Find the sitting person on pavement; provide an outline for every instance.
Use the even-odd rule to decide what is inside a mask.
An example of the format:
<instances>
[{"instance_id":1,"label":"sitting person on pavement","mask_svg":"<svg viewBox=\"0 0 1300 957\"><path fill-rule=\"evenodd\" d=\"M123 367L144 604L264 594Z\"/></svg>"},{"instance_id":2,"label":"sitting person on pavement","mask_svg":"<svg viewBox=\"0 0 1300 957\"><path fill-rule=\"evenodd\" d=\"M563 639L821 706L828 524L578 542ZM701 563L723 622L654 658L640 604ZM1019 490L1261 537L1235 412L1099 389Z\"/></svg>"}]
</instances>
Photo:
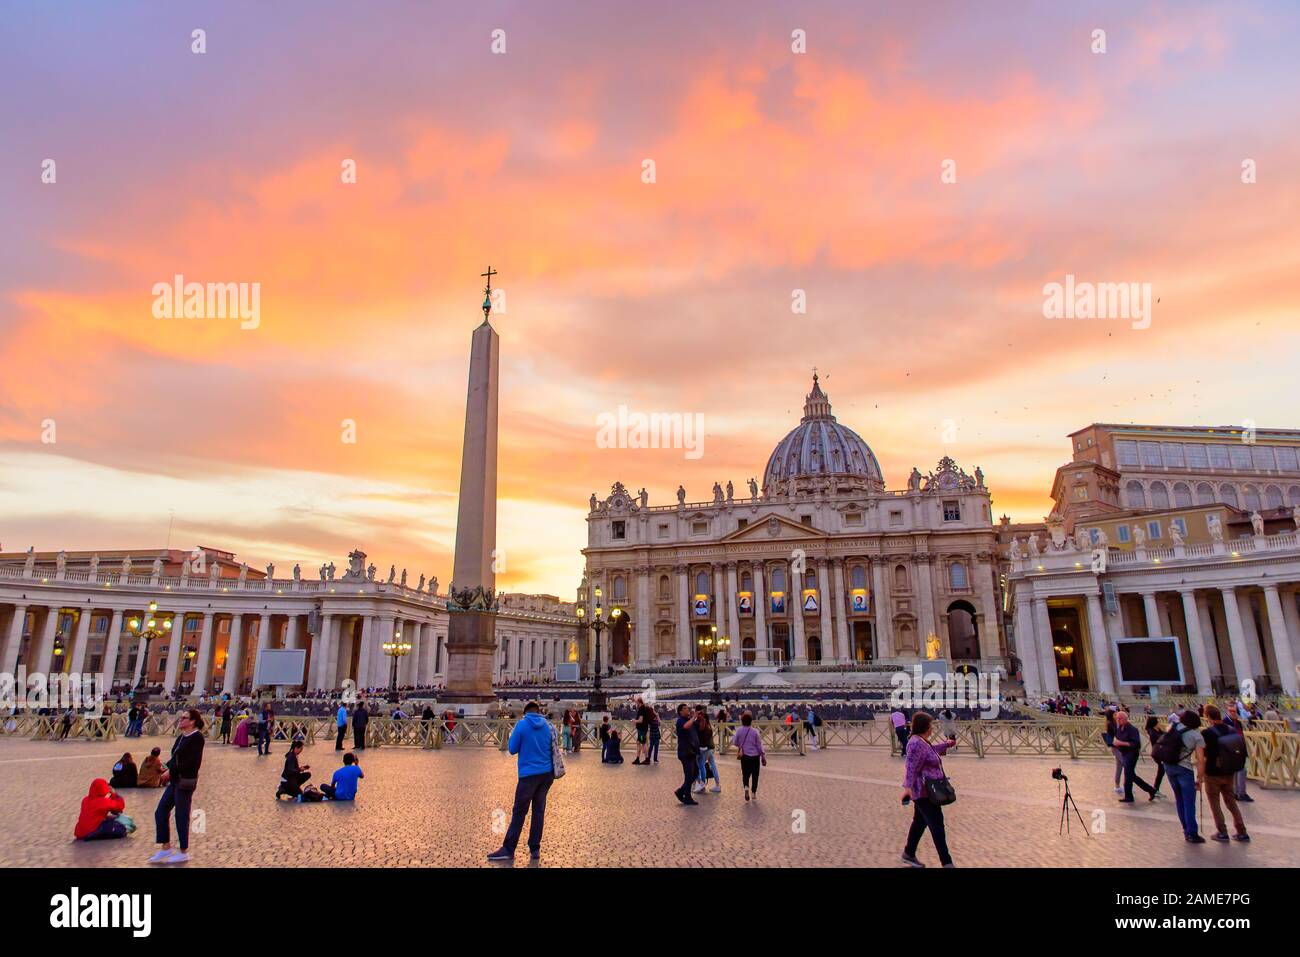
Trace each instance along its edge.
<instances>
[{"instance_id":1,"label":"sitting person on pavement","mask_svg":"<svg viewBox=\"0 0 1300 957\"><path fill-rule=\"evenodd\" d=\"M74 829L74 835L77 840L87 841L124 838L129 831L124 824L116 820L116 815L125 809L125 800L115 793L105 779L97 778L92 781L87 796L82 799L80 814Z\"/></svg>"},{"instance_id":2,"label":"sitting person on pavement","mask_svg":"<svg viewBox=\"0 0 1300 957\"><path fill-rule=\"evenodd\" d=\"M346 752L343 758L344 765L333 773L331 782L321 785L320 790L328 799L338 801L351 801L355 800L358 788L358 781L365 777L353 752Z\"/></svg>"},{"instance_id":3,"label":"sitting person on pavement","mask_svg":"<svg viewBox=\"0 0 1300 957\"><path fill-rule=\"evenodd\" d=\"M130 753L125 753L113 768L113 772L108 784L115 790L137 787L138 769Z\"/></svg>"},{"instance_id":4,"label":"sitting person on pavement","mask_svg":"<svg viewBox=\"0 0 1300 957\"><path fill-rule=\"evenodd\" d=\"M302 751L303 745L302 741L295 740L286 754L284 767L276 795L277 800L282 796L297 798L301 792L301 787L311 776L309 772L310 765L299 765L298 759Z\"/></svg>"},{"instance_id":5,"label":"sitting person on pavement","mask_svg":"<svg viewBox=\"0 0 1300 957\"><path fill-rule=\"evenodd\" d=\"M162 764L160 756L160 748L154 747L139 768L137 782L137 786L143 788L158 788L165 787L169 781L169 773Z\"/></svg>"}]
</instances>

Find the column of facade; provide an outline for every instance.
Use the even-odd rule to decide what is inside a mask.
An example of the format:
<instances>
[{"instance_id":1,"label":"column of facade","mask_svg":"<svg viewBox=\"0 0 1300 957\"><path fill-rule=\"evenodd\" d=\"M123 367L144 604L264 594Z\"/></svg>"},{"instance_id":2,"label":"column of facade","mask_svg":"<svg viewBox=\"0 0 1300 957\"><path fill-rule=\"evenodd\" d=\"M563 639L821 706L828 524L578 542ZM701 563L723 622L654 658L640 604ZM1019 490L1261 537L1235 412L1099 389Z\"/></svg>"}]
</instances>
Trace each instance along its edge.
<instances>
[{"instance_id":1,"label":"column of facade","mask_svg":"<svg viewBox=\"0 0 1300 957\"><path fill-rule=\"evenodd\" d=\"M1279 674L1279 681L1287 695L1297 695L1297 678L1291 642L1284 616L1277 583L1268 582L1263 585L1263 590L1270 634Z\"/></svg>"},{"instance_id":2,"label":"column of facade","mask_svg":"<svg viewBox=\"0 0 1300 957\"><path fill-rule=\"evenodd\" d=\"M86 608L79 612L76 628L76 635L71 652L69 674L80 675L83 671L89 643L90 627L94 609Z\"/></svg>"},{"instance_id":3,"label":"column of facade","mask_svg":"<svg viewBox=\"0 0 1300 957\"><path fill-rule=\"evenodd\" d=\"M373 615L362 615L361 646L357 656L357 672L354 678L358 687L364 689L372 686L372 667L373 651L378 625Z\"/></svg>"},{"instance_id":4,"label":"column of facade","mask_svg":"<svg viewBox=\"0 0 1300 957\"><path fill-rule=\"evenodd\" d=\"M919 599L921 624L920 649L922 656L926 655L928 635L937 633L937 624L936 620L930 556L918 556L915 562L918 581L917 594ZM941 647L947 647L947 636L941 636Z\"/></svg>"},{"instance_id":5,"label":"column of facade","mask_svg":"<svg viewBox=\"0 0 1300 957\"><path fill-rule=\"evenodd\" d=\"M755 630L755 664L769 664L770 658L767 618L767 607L768 601L764 585L764 568L761 562L751 564L754 593L753 599Z\"/></svg>"},{"instance_id":6,"label":"column of facade","mask_svg":"<svg viewBox=\"0 0 1300 957\"><path fill-rule=\"evenodd\" d=\"M1046 694L1053 695L1059 693L1059 684L1052 638L1049 615L1045 598L1034 598L1034 620L1037 639L1036 643L1040 656L1040 664L1042 671L1043 690Z\"/></svg>"},{"instance_id":7,"label":"column of facade","mask_svg":"<svg viewBox=\"0 0 1300 957\"><path fill-rule=\"evenodd\" d=\"M228 641L228 645L222 692L233 695L238 693L239 689L243 660L243 613L231 614Z\"/></svg>"},{"instance_id":8,"label":"column of facade","mask_svg":"<svg viewBox=\"0 0 1300 957\"><path fill-rule=\"evenodd\" d=\"M677 659L688 660L692 658L693 639L691 631L691 598L688 580L689 571L686 566L677 566L678 603L679 607L677 645Z\"/></svg>"},{"instance_id":9,"label":"column of facade","mask_svg":"<svg viewBox=\"0 0 1300 957\"><path fill-rule=\"evenodd\" d=\"M801 593L804 585L803 574L794 574L794 563L790 562L788 572L790 587L787 599L787 607L792 617L793 645L795 664L807 664L807 656L806 637Z\"/></svg>"},{"instance_id":10,"label":"column of facade","mask_svg":"<svg viewBox=\"0 0 1300 957\"><path fill-rule=\"evenodd\" d=\"M106 639L105 653L102 662L103 686L106 693L111 689L115 678L116 666L120 642L120 636L123 614L120 609L111 609L109 627Z\"/></svg>"},{"instance_id":11,"label":"column of facade","mask_svg":"<svg viewBox=\"0 0 1300 957\"><path fill-rule=\"evenodd\" d=\"M181 660L183 656L183 645L185 618L185 612L173 613L172 621L173 626L169 634L165 636L168 641L168 654L167 663L164 674L163 689L167 694L174 691L177 684Z\"/></svg>"},{"instance_id":12,"label":"column of facade","mask_svg":"<svg viewBox=\"0 0 1300 957\"><path fill-rule=\"evenodd\" d=\"M1297 595L1295 591L1281 593L1282 607L1284 618L1292 644L1293 658L1300 660L1300 612L1297 608Z\"/></svg>"},{"instance_id":13,"label":"column of facade","mask_svg":"<svg viewBox=\"0 0 1300 957\"><path fill-rule=\"evenodd\" d=\"M262 616L258 633L256 647L254 653L257 657L254 658L254 675L256 675L256 662L261 653L268 648L274 647L277 642L275 633L278 629L275 616L270 614ZM254 679L251 690L256 691L260 687Z\"/></svg>"},{"instance_id":14,"label":"column of facade","mask_svg":"<svg viewBox=\"0 0 1300 957\"><path fill-rule=\"evenodd\" d=\"M731 561L726 564L726 573L728 612L728 629L727 633L733 645L726 654L739 660L743 658L741 650L742 641L738 608L738 579L736 562Z\"/></svg>"},{"instance_id":15,"label":"column of facade","mask_svg":"<svg viewBox=\"0 0 1300 957\"><path fill-rule=\"evenodd\" d=\"M1109 694L1115 693L1115 685L1110 663L1109 642L1106 628L1104 614L1099 596L1095 593L1087 595L1087 605L1089 640L1089 645L1097 680L1096 690Z\"/></svg>"},{"instance_id":16,"label":"column of facade","mask_svg":"<svg viewBox=\"0 0 1300 957\"><path fill-rule=\"evenodd\" d=\"M1212 650L1210 657L1211 682L1216 677L1223 677L1226 673L1226 668L1223 663L1223 654L1216 635L1212 609L1210 603L1208 594L1194 594L1197 610L1201 633L1206 644L1207 654Z\"/></svg>"},{"instance_id":17,"label":"column of facade","mask_svg":"<svg viewBox=\"0 0 1300 957\"><path fill-rule=\"evenodd\" d=\"M286 649L298 649L300 638L300 616L295 613L287 616L283 647Z\"/></svg>"},{"instance_id":18,"label":"column of facade","mask_svg":"<svg viewBox=\"0 0 1300 957\"><path fill-rule=\"evenodd\" d=\"M415 674L418 667L418 658L420 651L421 630L418 622L406 618L403 622L403 631L404 639L412 645L411 652L399 662L399 684L408 685L416 685Z\"/></svg>"},{"instance_id":19,"label":"column of facade","mask_svg":"<svg viewBox=\"0 0 1300 957\"><path fill-rule=\"evenodd\" d=\"M882 660L895 657L893 630L889 612L890 603L886 589L885 565L882 559L873 559L871 563L872 582L873 592L870 606L874 615L877 644L877 653Z\"/></svg>"},{"instance_id":20,"label":"column of facade","mask_svg":"<svg viewBox=\"0 0 1300 957\"><path fill-rule=\"evenodd\" d=\"M194 690L195 694L201 694L207 691L211 681L214 650L215 614L209 612L204 614L195 669Z\"/></svg>"},{"instance_id":21,"label":"column of facade","mask_svg":"<svg viewBox=\"0 0 1300 957\"><path fill-rule=\"evenodd\" d=\"M1016 590L1016 609L1015 614L1016 648L1021 661L1023 683L1027 695L1041 693L1043 689L1041 676L1040 661L1030 603L1027 591L1023 585Z\"/></svg>"},{"instance_id":22,"label":"column of facade","mask_svg":"<svg viewBox=\"0 0 1300 957\"><path fill-rule=\"evenodd\" d=\"M717 626L717 635L721 637L727 634L724 576L724 570L722 564L715 564L711 567L713 599L713 624Z\"/></svg>"},{"instance_id":23,"label":"column of facade","mask_svg":"<svg viewBox=\"0 0 1300 957\"><path fill-rule=\"evenodd\" d=\"M998 606L993 584L996 568L992 561L985 562L977 560L972 562L972 571L976 575L977 591L979 602L980 624L978 637L981 657L987 661L1000 657L1000 649L998 633Z\"/></svg>"},{"instance_id":24,"label":"column of facade","mask_svg":"<svg viewBox=\"0 0 1300 957\"><path fill-rule=\"evenodd\" d=\"M845 587L844 564L842 559L836 558L832 563L835 592L834 621L840 663L850 663L854 658L854 653L848 620L849 598Z\"/></svg>"},{"instance_id":25,"label":"column of facade","mask_svg":"<svg viewBox=\"0 0 1300 957\"><path fill-rule=\"evenodd\" d=\"M1243 681L1249 679L1253 680L1254 676L1251 670L1249 654L1246 645L1246 636L1242 626L1241 610L1238 603L1235 587L1227 586L1219 589L1223 599L1225 617L1229 635L1229 641L1236 680L1239 687Z\"/></svg>"},{"instance_id":26,"label":"column of facade","mask_svg":"<svg viewBox=\"0 0 1300 957\"><path fill-rule=\"evenodd\" d=\"M632 659L638 667L646 667L653 661L652 644L652 630L653 620L651 596L651 568L647 565L636 568L637 581L636 590L635 651ZM553 660L548 654L547 660L554 664Z\"/></svg>"},{"instance_id":27,"label":"column of facade","mask_svg":"<svg viewBox=\"0 0 1300 957\"><path fill-rule=\"evenodd\" d=\"M1156 598L1154 592L1146 591L1141 593L1144 609L1147 637L1153 637L1162 636Z\"/></svg>"},{"instance_id":28,"label":"column of facade","mask_svg":"<svg viewBox=\"0 0 1300 957\"><path fill-rule=\"evenodd\" d=\"M328 613L322 613L320 617L320 634L316 636L313 656L314 668L313 690L327 690L335 687L333 671L337 656L336 641L337 624L333 615Z\"/></svg>"},{"instance_id":29,"label":"column of facade","mask_svg":"<svg viewBox=\"0 0 1300 957\"><path fill-rule=\"evenodd\" d=\"M8 636L4 649L3 666L3 672L12 675L16 674L23 633L26 621L28 606L24 604L15 604L12 617L9 625Z\"/></svg>"},{"instance_id":30,"label":"column of facade","mask_svg":"<svg viewBox=\"0 0 1300 957\"><path fill-rule=\"evenodd\" d=\"M1208 695L1212 693L1210 661L1201 627L1200 612L1196 598L1195 589L1191 588L1179 589L1186 624L1194 674L1194 681L1199 695Z\"/></svg>"},{"instance_id":31,"label":"column of facade","mask_svg":"<svg viewBox=\"0 0 1300 957\"><path fill-rule=\"evenodd\" d=\"M839 656L836 649L836 641L833 631L829 569L826 559L818 559L817 567L820 613L821 650L822 660L826 662L834 662Z\"/></svg>"}]
</instances>

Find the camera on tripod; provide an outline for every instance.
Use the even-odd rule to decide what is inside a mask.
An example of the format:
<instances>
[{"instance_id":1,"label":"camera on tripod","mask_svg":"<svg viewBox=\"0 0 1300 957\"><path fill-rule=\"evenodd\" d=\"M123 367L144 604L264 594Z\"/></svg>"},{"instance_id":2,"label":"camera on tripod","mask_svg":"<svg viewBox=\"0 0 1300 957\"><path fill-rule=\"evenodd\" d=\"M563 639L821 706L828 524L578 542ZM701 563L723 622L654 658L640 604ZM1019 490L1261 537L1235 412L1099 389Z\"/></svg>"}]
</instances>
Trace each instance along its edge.
<instances>
[{"instance_id":1,"label":"camera on tripod","mask_svg":"<svg viewBox=\"0 0 1300 957\"><path fill-rule=\"evenodd\" d=\"M1051 776L1053 780L1064 781L1068 781L1068 776L1063 773L1062 768L1058 767L1052 769Z\"/></svg>"}]
</instances>

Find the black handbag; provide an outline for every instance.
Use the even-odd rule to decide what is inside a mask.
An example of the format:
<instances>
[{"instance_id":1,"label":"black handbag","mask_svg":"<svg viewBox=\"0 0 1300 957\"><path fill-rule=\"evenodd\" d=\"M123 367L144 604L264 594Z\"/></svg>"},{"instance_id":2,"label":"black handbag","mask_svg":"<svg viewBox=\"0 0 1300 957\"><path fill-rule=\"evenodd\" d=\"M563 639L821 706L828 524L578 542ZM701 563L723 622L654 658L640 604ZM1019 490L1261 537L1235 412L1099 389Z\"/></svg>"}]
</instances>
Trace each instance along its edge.
<instances>
[{"instance_id":1,"label":"black handbag","mask_svg":"<svg viewBox=\"0 0 1300 957\"><path fill-rule=\"evenodd\" d=\"M933 804L940 807L954 803L957 798L955 790L949 778L946 775L937 779L925 779L926 795ZM931 749L939 757L936 750L926 742ZM942 774L942 762L940 758L940 769Z\"/></svg>"}]
</instances>

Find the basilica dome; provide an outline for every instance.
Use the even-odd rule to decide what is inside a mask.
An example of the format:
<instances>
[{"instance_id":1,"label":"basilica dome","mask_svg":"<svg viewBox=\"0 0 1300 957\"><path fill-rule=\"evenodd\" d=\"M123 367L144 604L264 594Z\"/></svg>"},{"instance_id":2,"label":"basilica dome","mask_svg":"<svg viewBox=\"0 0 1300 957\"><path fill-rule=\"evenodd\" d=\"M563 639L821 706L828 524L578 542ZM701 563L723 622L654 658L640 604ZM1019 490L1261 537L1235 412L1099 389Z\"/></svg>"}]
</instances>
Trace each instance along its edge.
<instances>
[{"instance_id":1,"label":"basilica dome","mask_svg":"<svg viewBox=\"0 0 1300 957\"><path fill-rule=\"evenodd\" d=\"M820 387L818 377L814 374L813 386L806 398L803 417L799 425L784 437L771 454L764 473L763 490L768 495L788 493L833 481L835 486L869 490L883 490L883 476L876 458L870 448L856 432L838 423L831 411L829 400Z\"/></svg>"}]
</instances>

